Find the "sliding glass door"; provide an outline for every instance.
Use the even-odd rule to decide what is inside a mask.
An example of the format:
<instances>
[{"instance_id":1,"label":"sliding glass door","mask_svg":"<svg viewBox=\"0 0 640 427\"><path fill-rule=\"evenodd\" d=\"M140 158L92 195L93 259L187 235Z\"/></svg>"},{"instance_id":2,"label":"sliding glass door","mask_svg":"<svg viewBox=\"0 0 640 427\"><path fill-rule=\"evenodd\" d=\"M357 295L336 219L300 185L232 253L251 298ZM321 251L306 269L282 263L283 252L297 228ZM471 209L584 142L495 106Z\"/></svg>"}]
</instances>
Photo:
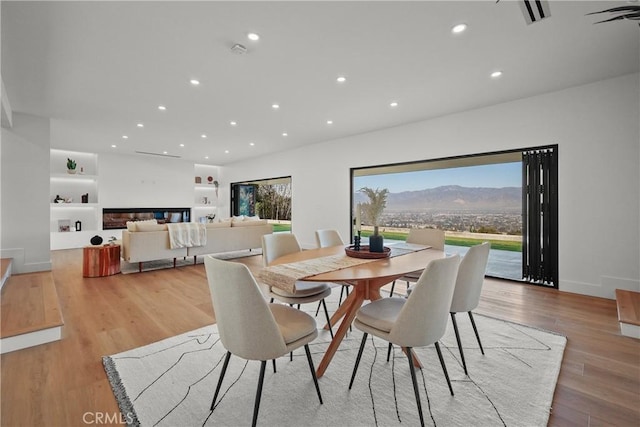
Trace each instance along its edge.
<instances>
[{"instance_id":1,"label":"sliding glass door","mask_svg":"<svg viewBox=\"0 0 640 427\"><path fill-rule=\"evenodd\" d=\"M522 276L526 281L558 287L558 200L557 181L558 173L557 150L552 147L543 149L524 151L522 155L523 206L523 251Z\"/></svg>"},{"instance_id":2,"label":"sliding glass door","mask_svg":"<svg viewBox=\"0 0 640 427\"><path fill-rule=\"evenodd\" d=\"M359 202L363 201L362 187L387 188L389 192L387 207L383 213L381 230L386 241L404 240L410 228L438 228L445 231L445 250L449 253L465 254L469 247L489 240L492 246L487 271L488 276L553 286L557 287L557 147L534 148L397 164L381 165L352 169L352 213ZM363 233L366 238L368 229L365 223Z\"/></svg>"}]
</instances>

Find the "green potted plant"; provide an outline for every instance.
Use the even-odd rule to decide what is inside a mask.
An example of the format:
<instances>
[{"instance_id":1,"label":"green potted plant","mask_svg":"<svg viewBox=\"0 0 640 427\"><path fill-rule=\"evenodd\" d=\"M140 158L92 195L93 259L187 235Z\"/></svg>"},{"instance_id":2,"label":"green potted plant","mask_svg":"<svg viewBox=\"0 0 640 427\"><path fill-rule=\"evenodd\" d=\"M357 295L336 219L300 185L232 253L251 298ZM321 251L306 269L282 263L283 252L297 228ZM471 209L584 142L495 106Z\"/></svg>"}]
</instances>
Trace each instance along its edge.
<instances>
[{"instance_id":1,"label":"green potted plant","mask_svg":"<svg viewBox=\"0 0 640 427\"><path fill-rule=\"evenodd\" d=\"M379 234L379 226L382 214L386 205L387 198L389 191L388 189L372 189L368 187L362 187L359 191L367 195L369 199L369 203L364 203L360 204L362 215L367 223L373 225L374 229L373 235L369 236L369 248L370 252L384 252L383 236Z\"/></svg>"},{"instance_id":2,"label":"green potted plant","mask_svg":"<svg viewBox=\"0 0 640 427\"><path fill-rule=\"evenodd\" d=\"M77 165L75 160L68 158L67 161L67 172L71 174L75 174Z\"/></svg>"}]
</instances>

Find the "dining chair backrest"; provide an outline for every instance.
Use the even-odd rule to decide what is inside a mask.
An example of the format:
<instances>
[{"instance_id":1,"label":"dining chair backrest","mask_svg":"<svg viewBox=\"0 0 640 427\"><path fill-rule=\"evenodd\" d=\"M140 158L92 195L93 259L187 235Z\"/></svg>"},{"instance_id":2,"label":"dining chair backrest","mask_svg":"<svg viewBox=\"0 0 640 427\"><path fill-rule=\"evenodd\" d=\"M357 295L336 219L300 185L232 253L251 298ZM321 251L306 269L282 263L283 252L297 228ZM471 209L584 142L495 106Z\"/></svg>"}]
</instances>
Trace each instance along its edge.
<instances>
[{"instance_id":1,"label":"dining chair backrest","mask_svg":"<svg viewBox=\"0 0 640 427\"><path fill-rule=\"evenodd\" d=\"M431 246L433 248L439 250L444 250L445 240L445 234L443 230L435 229L419 229L413 228L409 230L409 233L406 239L406 243L411 243Z\"/></svg>"},{"instance_id":2,"label":"dining chair backrest","mask_svg":"<svg viewBox=\"0 0 640 427\"><path fill-rule=\"evenodd\" d=\"M263 265L266 266L270 265L274 260L280 257L291 253L298 252L302 250L295 235L291 233L279 233L275 234L262 235L262 245Z\"/></svg>"},{"instance_id":3,"label":"dining chair backrest","mask_svg":"<svg viewBox=\"0 0 640 427\"><path fill-rule=\"evenodd\" d=\"M429 345L439 340L445 333L460 258L458 254L448 257L431 261L424 270L413 290L400 312L396 321L389 332L389 341L404 347L420 347Z\"/></svg>"},{"instance_id":4,"label":"dining chair backrest","mask_svg":"<svg viewBox=\"0 0 640 427\"><path fill-rule=\"evenodd\" d=\"M486 269L490 248L490 242L484 242L484 243L470 247L460 263L450 312L454 313L471 311L478 306Z\"/></svg>"},{"instance_id":5,"label":"dining chair backrest","mask_svg":"<svg viewBox=\"0 0 640 427\"><path fill-rule=\"evenodd\" d=\"M315 234L317 246L320 248L335 246L344 245L344 242L337 230L329 229L316 230Z\"/></svg>"},{"instance_id":6,"label":"dining chair backrest","mask_svg":"<svg viewBox=\"0 0 640 427\"><path fill-rule=\"evenodd\" d=\"M279 357L287 353L285 342L271 311L247 265L235 262L219 260L209 255L205 257L205 268L215 314L216 322L222 344L231 353L248 360L267 360Z\"/></svg>"}]
</instances>

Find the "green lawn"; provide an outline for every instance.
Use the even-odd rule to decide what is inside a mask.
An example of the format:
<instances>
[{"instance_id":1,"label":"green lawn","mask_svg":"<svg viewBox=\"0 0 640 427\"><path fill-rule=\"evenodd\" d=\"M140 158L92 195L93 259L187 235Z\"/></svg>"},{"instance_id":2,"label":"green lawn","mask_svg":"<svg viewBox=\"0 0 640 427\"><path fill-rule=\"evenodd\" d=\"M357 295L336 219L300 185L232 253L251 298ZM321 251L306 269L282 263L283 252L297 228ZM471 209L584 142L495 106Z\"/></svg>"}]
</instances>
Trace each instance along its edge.
<instances>
[{"instance_id":1,"label":"green lawn","mask_svg":"<svg viewBox=\"0 0 640 427\"><path fill-rule=\"evenodd\" d=\"M291 230L291 224L272 224L273 228L273 232L286 232L286 231L290 232Z\"/></svg>"}]
</instances>

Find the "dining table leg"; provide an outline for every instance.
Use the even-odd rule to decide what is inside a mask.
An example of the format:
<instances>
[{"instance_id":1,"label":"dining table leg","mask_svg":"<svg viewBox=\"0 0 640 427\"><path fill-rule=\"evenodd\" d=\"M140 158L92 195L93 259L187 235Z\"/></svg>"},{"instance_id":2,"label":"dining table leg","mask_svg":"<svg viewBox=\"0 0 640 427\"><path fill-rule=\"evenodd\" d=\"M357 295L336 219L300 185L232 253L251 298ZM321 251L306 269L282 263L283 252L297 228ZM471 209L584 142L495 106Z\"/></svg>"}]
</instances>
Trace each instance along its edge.
<instances>
[{"instance_id":1,"label":"dining table leg","mask_svg":"<svg viewBox=\"0 0 640 427\"><path fill-rule=\"evenodd\" d=\"M326 370L338 347L345 335L348 328L352 323L356 316L359 309L365 300L369 300L374 301L382 298L380 291L381 287L388 283L388 279L377 280L373 279L354 283L354 289L338 308L330 320L332 325L336 325L340 319L343 319L338 330L328 348L317 370L317 376L321 377ZM415 352L412 352L412 358L414 366L421 369L423 366ZM328 331L329 327L326 323L324 329Z\"/></svg>"},{"instance_id":2,"label":"dining table leg","mask_svg":"<svg viewBox=\"0 0 640 427\"><path fill-rule=\"evenodd\" d=\"M323 376L327 368L339 346L347 332L359 309L362 305L365 299L365 294L364 289L360 289L356 286L355 291L351 292L348 299L344 301L341 307L345 306L344 313L344 318L327 349L319 365L318 366L316 374L318 378Z\"/></svg>"},{"instance_id":3,"label":"dining table leg","mask_svg":"<svg viewBox=\"0 0 640 427\"><path fill-rule=\"evenodd\" d=\"M347 312L351 304L356 297L356 292L350 292L348 296L333 314L330 320L332 325L337 325L339 320L343 318ZM329 329L329 325L325 323L324 329L327 330Z\"/></svg>"}]
</instances>

